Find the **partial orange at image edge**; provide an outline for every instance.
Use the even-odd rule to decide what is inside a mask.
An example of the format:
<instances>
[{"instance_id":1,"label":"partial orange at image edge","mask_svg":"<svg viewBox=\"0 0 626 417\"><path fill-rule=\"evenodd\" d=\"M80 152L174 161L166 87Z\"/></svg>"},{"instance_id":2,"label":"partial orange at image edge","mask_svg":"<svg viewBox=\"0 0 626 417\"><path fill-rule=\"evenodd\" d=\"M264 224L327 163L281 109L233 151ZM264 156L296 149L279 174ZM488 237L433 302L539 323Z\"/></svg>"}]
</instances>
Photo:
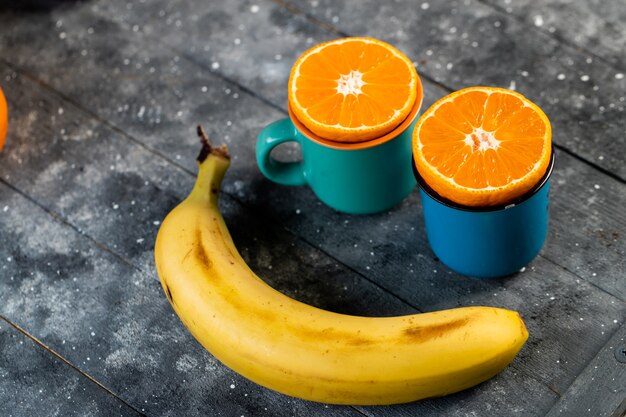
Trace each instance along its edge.
<instances>
[{"instance_id":1,"label":"partial orange at image edge","mask_svg":"<svg viewBox=\"0 0 626 417\"><path fill-rule=\"evenodd\" d=\"M5 97L1 88L0 89L0 151L3 148L8 128L8 108L7 103Z\"/></svg>"}]
</instances>

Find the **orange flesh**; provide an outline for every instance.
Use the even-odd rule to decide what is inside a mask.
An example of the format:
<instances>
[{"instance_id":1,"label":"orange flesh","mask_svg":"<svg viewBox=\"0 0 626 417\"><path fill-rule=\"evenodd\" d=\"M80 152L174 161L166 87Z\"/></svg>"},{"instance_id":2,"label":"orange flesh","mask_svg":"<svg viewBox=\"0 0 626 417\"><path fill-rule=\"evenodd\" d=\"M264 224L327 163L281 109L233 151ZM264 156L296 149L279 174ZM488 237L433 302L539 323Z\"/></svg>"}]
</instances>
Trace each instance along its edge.
<instances>
[{"instance_id":1,"label":"orange flesh","mask_svg":"<svg viewBox=\"0 0 626 417\"><path fill-rule=\"evenodd\" d=\"M390 131L402 122L408 115L416 98L416 83L417 73L409 60L390 46L379 41L359 38L348 38L315 47L300 58L292 71L289 96L290 104L300 121L312 131L325 139L347 141L358 141L376 138Z\"/></svg>"},{"instance_id":2,"label":"orange flesh","mask_svg":"<svg viewBox=\"0 0 626 417\"><path fill-rule=\"evenodd\" d=\"M520 95L506 90L477 87L463 90L437 103L423 115L416 129L416 164L420 173L440 195L462 204L475 205L489 205L501 203L519 196L530 189L540 178L547 168L549 160L551 135L549 122L541 110ZM492 190L489 196L487 190Z\"/></svg>"}]
</instances>

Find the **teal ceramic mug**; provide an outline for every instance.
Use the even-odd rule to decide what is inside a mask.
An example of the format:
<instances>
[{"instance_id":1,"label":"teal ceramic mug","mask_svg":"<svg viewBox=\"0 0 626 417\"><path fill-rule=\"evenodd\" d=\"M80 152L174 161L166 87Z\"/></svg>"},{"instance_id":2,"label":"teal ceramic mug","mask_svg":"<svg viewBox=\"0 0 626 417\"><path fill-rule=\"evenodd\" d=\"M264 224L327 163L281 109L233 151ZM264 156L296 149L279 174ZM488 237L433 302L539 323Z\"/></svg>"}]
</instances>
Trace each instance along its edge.
<instances>
[{"instance_id":1,"label":"teal ceramic mug","mask_svg":"<svg viewBox=\"0 0 626 417\"><path fill-rule=\"evenodd\" d=\"M360 143L342 143L326 140L317 136L300 123L290 110L290 117L275 122L265 127L257 137L256 152L257 162L261 171L268 179L279 184L291 186L299 186L308 185L322 202L339 211L352 214L368 214L384 211L398 204L412 191L417 183L411 169L412 153L412 133L418 111L421 104L421 89L410 115L397 127L383 137ZM271 151L280 144L293 141L301 146L302 160L297 162L281 162L271 157Z\"/></svg>"}]
</instances>

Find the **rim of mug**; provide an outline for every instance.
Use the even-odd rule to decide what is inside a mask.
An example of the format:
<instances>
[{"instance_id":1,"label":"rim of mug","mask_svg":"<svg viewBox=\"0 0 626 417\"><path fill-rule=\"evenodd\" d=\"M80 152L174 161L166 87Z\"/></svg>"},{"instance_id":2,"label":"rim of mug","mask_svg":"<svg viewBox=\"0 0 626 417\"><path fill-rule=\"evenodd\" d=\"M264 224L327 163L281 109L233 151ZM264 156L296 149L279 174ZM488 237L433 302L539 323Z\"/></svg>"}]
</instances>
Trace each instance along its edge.
<instances>
[{"instance_id":1,"label":"rim of mug","mask_svg":"<svg viewBox=\"0 0 626 417\"><path fill-rule=\"evenodd\" d=\"M509 202L503 204L492 206L467 206L456 203L440 195L429 186L418 172L413 156L412 161L412 168L420 189L426 193L430 198L441 204L453 209L470 212L492 212L506 210L512 208L521 204L528 200L544 187L548 181L553 171L555 162L555 154L553 146L551 152L550 161L545 173L535 186L521 196Z\"/></svg>"},{"instance_id":2,"label":"rim of mug","mask_svg":"<svg viewBox=\"0 0 626 417\"><path fill-rule=\"evenodd\" d=\"M378 138L361 142L351 142L347 143L334 141L322 138L311 131L296 117L288 103L288 114L295 127L307 138L319 144L330 148L342 150L356 150L370 148L382 144L391 140L399 135L399 133L407 129L415 119L421 107L423 100L423 90L421 80L418 74L417 81L417 96L414 104L408 116L397 126L393 130Z\"/></svg>"}]
</instances>

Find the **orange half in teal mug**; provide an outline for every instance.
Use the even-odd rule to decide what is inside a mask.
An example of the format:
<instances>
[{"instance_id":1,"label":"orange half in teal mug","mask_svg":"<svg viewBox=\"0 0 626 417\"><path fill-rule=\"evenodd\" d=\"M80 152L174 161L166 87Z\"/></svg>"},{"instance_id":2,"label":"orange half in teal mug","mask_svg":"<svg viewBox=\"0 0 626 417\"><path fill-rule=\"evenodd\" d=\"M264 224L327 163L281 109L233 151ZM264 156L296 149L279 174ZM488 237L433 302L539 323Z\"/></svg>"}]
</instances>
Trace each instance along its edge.
<instances>
[{"instance_id":1,"label":"orange half in teal mug","mask_svg":"<svg viewBox=\"0 0 626 417\"><path fill-rule=\"evenodd\" d=\"M389 209L404 199L415 186L416 182L411 169L411 135L423 96L421 82L411 61L402 53L390 45L372 38L345 38L318 45L303 54L294 65L289 82L289 117L266 126L257 137L256 153L258 165L266 178L283 185L308 185L322 202L339 211L356 214L374 213ZM271 150L283 142L296 141L302 149L302 161L289 163L279 162L271 156Z\"/></svg>"}]
</instances>

